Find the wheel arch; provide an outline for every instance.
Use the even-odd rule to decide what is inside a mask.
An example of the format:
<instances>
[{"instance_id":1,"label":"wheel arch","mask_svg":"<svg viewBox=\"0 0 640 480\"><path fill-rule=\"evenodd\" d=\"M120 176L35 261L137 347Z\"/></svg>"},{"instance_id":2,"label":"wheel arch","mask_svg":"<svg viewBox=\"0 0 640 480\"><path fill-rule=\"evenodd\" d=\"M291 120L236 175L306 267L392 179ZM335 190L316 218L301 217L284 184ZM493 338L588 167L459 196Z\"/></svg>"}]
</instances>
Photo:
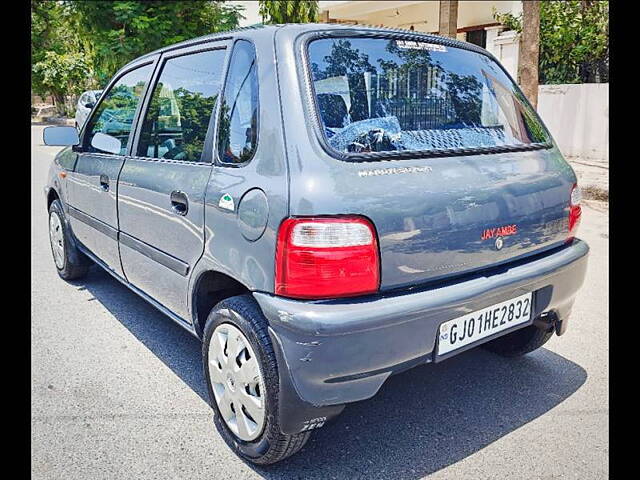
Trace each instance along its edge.
<instances>
[{"instance_id":1,"label":"wheel arch","mask_svg":"<svg viewBox=\"0 0 640 480\"><path fill-rule=\"evenodd\" d=\"M194 284L192 295L192 316L195 331L199 338L203 338L203 333L206 321L211 310L217 303L227 298L249 292L249 288L245 285L232 277L219 271L211 270L205 270L199 274Z\"/></svg>"},{"instance_id":2,"label":"wheel arch","mask_svg":"<svg viewBox=\"0 0 640 480\"><path fill-rule=\"evenodd\" d=\"M47 209L48 211L52 203L56 200L60 200L60 196L59 194L54 187L50 187L48 190L47 195Z\"/></svg>"}]
</instances>

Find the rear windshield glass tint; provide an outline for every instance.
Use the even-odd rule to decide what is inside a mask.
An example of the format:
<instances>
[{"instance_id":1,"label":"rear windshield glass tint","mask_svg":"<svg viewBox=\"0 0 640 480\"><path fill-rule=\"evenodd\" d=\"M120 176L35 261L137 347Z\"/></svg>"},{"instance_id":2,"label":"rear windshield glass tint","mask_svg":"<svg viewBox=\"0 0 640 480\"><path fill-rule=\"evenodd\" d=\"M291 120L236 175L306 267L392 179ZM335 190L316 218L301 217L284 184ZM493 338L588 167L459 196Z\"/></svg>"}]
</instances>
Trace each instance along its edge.
<instances>
[{"instance_id":1,"label":"rear windshield glass tint","mask_svg":"<svg viewBox=\"0 0 640 480\"><path fill-rule=\"evenodd\" d=\"M320 39L310 42L308 52L317 105L327 143L340 153L445 150L526 146L531 144L548 142L548 138L536 114L501 68L487 56L463 49L418 41L354 37Z\"/></svg>"}]
</instances>

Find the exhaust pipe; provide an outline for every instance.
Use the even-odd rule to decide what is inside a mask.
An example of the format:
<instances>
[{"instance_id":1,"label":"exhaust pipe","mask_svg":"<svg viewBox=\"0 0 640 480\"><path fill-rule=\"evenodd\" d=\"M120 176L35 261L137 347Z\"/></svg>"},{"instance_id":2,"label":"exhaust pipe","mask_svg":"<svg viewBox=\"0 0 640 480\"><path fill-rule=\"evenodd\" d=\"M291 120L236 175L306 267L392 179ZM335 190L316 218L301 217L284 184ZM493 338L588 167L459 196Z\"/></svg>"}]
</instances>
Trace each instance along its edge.
<instances>
[{"instance_id":1,"label":"exhaust pipe","mask_svg":"<svg viewBox=\"0 0 640 480\"><path fill-rule=\"evenodd\" d=\"M547 312L544 312L540 315L534 319L533 323L536 327L546 331L551 331L555 330L555 333L559 336L564 333L562 326L563 321L559 319L555 311L551 311Z\"/></svg>"}]
</instances>

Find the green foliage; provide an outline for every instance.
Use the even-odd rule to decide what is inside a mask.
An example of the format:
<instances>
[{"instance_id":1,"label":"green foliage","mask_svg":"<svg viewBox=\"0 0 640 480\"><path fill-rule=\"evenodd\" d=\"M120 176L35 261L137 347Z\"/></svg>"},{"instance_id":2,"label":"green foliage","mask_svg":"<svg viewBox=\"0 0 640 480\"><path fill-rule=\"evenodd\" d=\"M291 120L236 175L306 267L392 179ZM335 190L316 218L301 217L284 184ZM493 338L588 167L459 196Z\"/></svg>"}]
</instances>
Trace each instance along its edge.
<instances>
[{"instance_id":1,"label":"green foliage","mask_svg":"<svg viewBox=\"0 0 640 480\"><path fill-rule=\"evenodd\" d=\"M540 49L540 81L544 84L596 82L608 82L609 49L608 44L608 1L584 1L572 0L563 2L547 1L541 2Z\"/></svg>"},{"instance_id":2,"label":"green foliage","mask_svg":"<svg viewBox=\"0 0 640 480\"><path fill-rule=\"evenodd\" d=\"M581 83L608 82L609 51L608 44L608 0L576 0L550 1L540 1L540 36L539 79L542 84ZM494 18L510 30L522 32L522 17L509 14L499 14L494 10Z\"/></svg>"},{"instance_id":3,"label":"green foliage","mask_svg":"<svg viewBox=\"0 0 640 480\"><path fill-rule=\"evenodd\" d=\"M495 7L492 8L493 17L496 21L503 25L507 30L512 30L521 33L522 31L522 14L515 16L509 12L502 14L498 13Z\"/></svg>"},{"instance_id":4,"label":"green foliage","mask_svg":"<svg viewBox=\"0 0 640 480\"><path fill-rule=\"evenodd\" d=\"M33 68L34 72L41 76L41 82L44 87L49 89L53 92L60 88L74 94L80 94L84 89L83 84L85 79L89 72L89 68L86 61L80 53L68 53L60 54L54 51L45 52L45 56L41 61L36 63Z\"/></svg>"},{"instance_id":5,"label":"green foliage","mask_svg":"<svg viewBox=\"0 0 640 480\"><path fill-rule=\"evenodd\" d=\"M69 106L65 105L65 95L74 94L89 87L87 79L91 74L91 66L87 59L81 40L73 27L74 23L72 13L65 3L52 1L34 0L31 4L32 27L31 32L32 54L32 93L43 95L50 94L54 97L59 114L65 114Z\"/></svg>"},{"instance_id":6,"label":"green foliage","mask_svg":"<svg viewBox=\"0 0 640 480\"><path fill-rule=\"evenodd\" d=\"M190 0L177 2L155 1L83 1L68 1L79 18L82 37L91 39L94 49L94 61L100 83L104 83L124 64L141 55L168 45L203 35L237 28L241 15L242 8L236 5L230 6L221 1L198 1Z\"/></svg>"},{"instance_id":7,"label":"green foliage","mask_svg":"<svg viewBox=\"0 0 640 480\"><path fill-rule=\"evenodd\" d=\"M102 88L119 68L139 56L165 46L195 37L236 28L241 17L242 7L228 5L222 1L196 0L172 1L107 1L85 0L32 0L31 6L32 22L32 91L38 94L52 94L57 101L64 101L65 96L77 93L87 89Z\"/></svg>"},{"instance_id":8,"label":"green foliage","mask_svg":"<svg viewBox=\"0 0 640 480\"><path fill-rule=\"evenodd\" d=\"M280 0L270 1L259 1L259 13L266 23L274 24L295 23L303 23L316 22L319 11L318 1L293 0L287 1L278 1Z\"/></svg>"},{"instance_id":9,"label":"green foliage","mask_svg":"<svg viewBox=\"0 0 640 480\"><path fill-rule=\"evenodd\" d=\"M86 79L90 72L90 69L82 54L78 53L68 53L60 54L54 51L49 51L44 53L44 58L33 66L33 73L38 79L38 89L50 92L56 98L58 113L63 114L68 114L68 110L71 106L65 105L64 94L71 94L78 95L85 89Z\"/></svg>"}]
</instances>

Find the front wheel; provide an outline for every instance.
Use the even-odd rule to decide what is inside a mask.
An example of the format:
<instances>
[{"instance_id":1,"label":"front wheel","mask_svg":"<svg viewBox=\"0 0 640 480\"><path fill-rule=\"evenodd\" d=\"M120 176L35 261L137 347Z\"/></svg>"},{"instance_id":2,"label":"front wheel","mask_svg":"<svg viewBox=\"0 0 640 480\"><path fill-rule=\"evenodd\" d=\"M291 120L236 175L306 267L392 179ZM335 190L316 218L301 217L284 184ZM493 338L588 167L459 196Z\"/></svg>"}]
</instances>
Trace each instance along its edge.
<instances>
[{"instance_id":1,"label":"front wheel","mask_svg":"<svg viewBox=\"0 0 640 480\"><path fill-rule=\"evenodd\" d=\"M204 371L216 426L227 444L240 456L255 464L274 464L299 451L308 440L310 433L306 432L293 435L283 434L280 429L278 405L279 385L278 365L267 329L267 321L253 298L247 294L225 299L214 307L209 315L204 331L203 348Z\"/></svg>"},{"instance_id":2,"label":"front wheel","mask_svg":"<svg viewBox=\"0 0 640 480\"><path fill-rule=\"evenodd\" d=\"M71 237L71 233L66 223L61 202L55 199L51 204L49 210L49 232L50 244L56 268L59 276L65 280L71 280L80 278L86 275L91 264L90 260L81 252L77 248Z\"/></svg>"}]
</instances>

